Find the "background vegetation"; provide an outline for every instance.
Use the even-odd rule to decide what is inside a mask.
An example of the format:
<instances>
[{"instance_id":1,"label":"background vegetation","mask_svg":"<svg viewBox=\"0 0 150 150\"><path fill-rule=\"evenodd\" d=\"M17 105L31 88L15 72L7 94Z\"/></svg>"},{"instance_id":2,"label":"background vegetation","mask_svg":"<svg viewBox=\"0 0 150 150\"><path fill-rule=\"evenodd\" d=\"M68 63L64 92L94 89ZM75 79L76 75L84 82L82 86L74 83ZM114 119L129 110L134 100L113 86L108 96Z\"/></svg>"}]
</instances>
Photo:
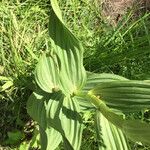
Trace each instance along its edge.
<instances>
[{"instance_id":1,"label":"background vegetation","mask_svg":"<svg viewBox=\"0 0 150 150\"><path fill-rule=\"evenodd\" d=\"M31 120L26 111L26 103L29 96L32 92L34 88L34 69L40 55L43 51L47 51L51 48L49 40L47 26L48 26L50 6L49 0L1 0L0 3L0 149L27 149L27 147L38 147L39 137L38 138L36 123ZM102 14L102 6L99 0L70 0L68 1L60 0L60 4L64 18L68 26L81 41L85 47L84 64L87 70L95 72L109 72L121 75L130 79L150 79L150 12L141 10L137 15L137 11L132 10L127 12L119 21L115 26L108 23L106 18ZM96 135L93 129L94 124L93 120L89 119L92 114L88 112L85 116L85 126L89 128L84 130L82 149L93 150L97 150ZM137 114L132 114L131 116L140 118L148 122L150 121L150 111L148 110L145 112L140 112ZM131 143L134 149L150 149L138 143Z\"/></svg>"}]
</instances>

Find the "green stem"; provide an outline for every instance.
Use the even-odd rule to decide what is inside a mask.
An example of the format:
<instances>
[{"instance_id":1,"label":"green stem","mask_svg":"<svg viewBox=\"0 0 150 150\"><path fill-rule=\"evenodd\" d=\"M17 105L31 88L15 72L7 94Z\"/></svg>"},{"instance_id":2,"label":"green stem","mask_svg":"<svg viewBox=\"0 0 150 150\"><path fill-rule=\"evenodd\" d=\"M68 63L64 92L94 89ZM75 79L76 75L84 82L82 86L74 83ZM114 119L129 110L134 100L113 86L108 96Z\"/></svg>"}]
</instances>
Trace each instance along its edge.
<instances>
[{"instance_id":1,"label":"green stem","mask_svg":"<svg viewBox=\"0 0 150 150\"><path fill-rule=\"evenodd\" d=\"M99 111L101 107L101 105L105 105L105 103L96 96L93 94L92 93L92 92L85 93L81 92L77 92L76 94L75 92L75 95L86 99L90 101ZM107 107L107 106L106 105L106 107Z\"/></svg>"},{"instance_id":2,"label":"green stem","mask_svg":"<svg viewBox=\"0 0 150 150\"><path fill-rule=\"evenodd\" d=\"M90 100L94 105L97 109L100 109L100 106L105 103L101 101L103 100L101 100L96 96L89 92L88 94L87 94Z\"/></svg>"},{"instance_id":3,"label":"green stem","mask_svg":"<svg viewBox=\"0 0 150 150\"><path fill-rule=\"evenodd\" d=\"M76 93L76 95L82 97L82 98L86 98L88 100L102 113L104 117L108 119L109 121L115 125L120 128L122 128L122 123L123 125L124 120L123 116L118 115L111 110L105 103L91 92L86 93L78 92L80 93Z\"/></svg>"}]
</instances>

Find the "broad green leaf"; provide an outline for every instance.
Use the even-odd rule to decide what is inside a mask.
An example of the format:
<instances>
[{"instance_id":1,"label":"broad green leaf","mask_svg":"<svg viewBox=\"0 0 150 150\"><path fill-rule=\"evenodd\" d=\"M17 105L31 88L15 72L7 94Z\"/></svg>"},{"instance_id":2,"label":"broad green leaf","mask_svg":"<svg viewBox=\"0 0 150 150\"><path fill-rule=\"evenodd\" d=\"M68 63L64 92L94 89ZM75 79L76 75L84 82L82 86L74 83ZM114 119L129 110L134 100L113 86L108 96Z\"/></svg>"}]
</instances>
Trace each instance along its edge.
<instances>
[{"instance_id":1,"label":"broad green leaf","mask_svg":"<svg viewBox=\"0 0 150 150\"><path fill-rule=\"evenodd\" d=\"M80 90L83 86L85 82L86 78L86 74L85 70L83 66L83 48L81 44L76 38L65 25L62 21L61 19L59 7L57 4L57 1L55 0L56 1L51 1L52 7L53 8L50 15L49 28L49 33L51 40L52 46L60 61L59 63L60 66L59 75L61 87L61 90L66 94L72 94L78 90Z\"/></svg>"},{"instance_id":2,"label":"broad green leaf","mask_svg":"<svg viewBox=\"0 0 150 150\"><path fill-rule=\"evenodd\" d=\"M64 148L66 150L74 150L74 149L68 140L64 137L63 136Z\"/></svg>"},{"instance_id":3,"label":"broad green leaf","mask_svg":"<svg viewBox=\"0 0 150 150\"><path fill-rule=\"evenodd\" d=\"M135 141L141 142L145 144L150 145L150 124L146 124L145 122L142 122L138 120L127 120L121 116L116 114L108 107L102 102L100 102L98 106L97 106L100 111L104 116L109 121L116 126L121 129L124 134L132 140Z\"/></svg>"},{"instance_id":4,"label":"broad green leaf","mask_svg":"<svg viewBox=\"0 0 150 150\"><path fill-rule=\"evenodd\" d=\"M87 93L92 89L98 85L98 84L102 83L106 83L111 81L124 80L129 80L125 78L117 75L105 73L99 74L95 73L87 72L87 81L84 87L83 88L82 92ZM79 97L78 95L77 100L80 106L81 111L85 111L90 109L94 109L95 108L89 100L85 97Z\"/></svg>"},{"instance_id":5,"label":"broad green leaf","mask_svg":"<svg viewBox=\"0 0 150 150\"><path fill-rule=\"evenodd\" d=\"M95 109L94 105L92 105L92 103L85 97L76 96L77 103L79 104L80 110L82 112L93 110Z\"/></svg>"},{"instance_id":6,"label":"broad green leaf","mask_svg":"<svg viewBox=\"0 0 150 150\"><path fill-rule=\"evenodd\" d=\"M61 92L51 93L53 94L46 93L42 91L38 91L33 93L29 99L27 104L27 108L28 112L33 119L38 122L38 123L40 127L41 140L42 148L45 149L53 149L57 147L62 139L62 136L64 141L66 150L68 146L75 150L76 150L80 149L82 133L82 124L81 117L79 113L79 107L76 101L76 98L70 97L64 97L64 96Z\"/></svg>"},{"instance_id":7,"label":"broad green leaf","mask_svg":"<svg viewBox=\"0 0 150 150\"><path fill-rule=\"evenodd\" d=\"M47 130L42 130L44 129L40 128L40 134L41 148L43 150L55 150L58 146L60 143L62 139L62 138L59 132L53 128L52 127L48 127L48 128L45 129Z\"/></svg>"},{"instance_id":8,"label":"broad green leaf","mask_svg":"<svg viewBox=\"0 0 150 150\"><path fill-rule=\"evenodd\" d=\"M122 126L124 122L124 117L121 113L121 115L115 114L117 113L113 111L108 107L107 107L105 103L100 100L99 99L98 110L100 110L100 111L104 116L106 119L119 128L122 128Z\"/></svg>"},{"instance_id":9,"label":"broad green leaf","mask_svg":"<svg viewBox=\"0 0 150 150\"><path fill-rule=\"evenodd\" d=\"M125 81L112 81L105 83L101 83L95 87L92 91L93 94L100 97L100 99L106 102L106 104L112 108L115 108L122 111L132 112L139 111L143 109L145 109L150 108L150 84L149 82L141 81L137 81L127 80Z\"/></svg>"},{"instance_id":10,"label":"broad green leaf","mask_svg":"<svg viewBox=\"0 0 150 150\"><path fill-rule=\"evenodd\" d=\"M136 142L136 141L140 142L141 141L146 144L150 145L150 124L148 124L144 122L142 122L138 120L126 120L124 124L123 125L123 132L130 138Z\"/></svg>"},{"instance_id":11,"label":"broad green leaf","mask_svg":"<svg viewBox=\"0 0 150 150\"><path fill-rule=\"evenodd\" d=\"M40 127L41 143L42 150L50 150L48 149L54 150L58 146L62 139L62 137L60 133L52 127L50 126L52 122L52 120L49 120L48 115L49 112L51 117L52 116L53 117L57 113L57 109L59 106L59 104L57 100L58 96L59 98L61 97L61 93L57 93L57 97L55 94L48 94L44 92L40 91L36 91L38 92L34 92L30 97L27 103L27 110L30 116L36 121L37 121ZM49 105L50 108L46 107ZM56 102L55 100L56 98ZM50 104L51 102L51 106Z\"/></svg>"},{"instance_id":12,"label":"broad green leaf","mask_svg":"<svg viewBox=\"0 0 150 150\"><path fill-rule=\"evenodd\" d=\"M27 111L30 116L44 129L46 129L47 125L46 116L46 110L44 108L44 99L47 99L48 100L50 96L50 95L44 93L44 96L43 94L42 96L43 92L39 91L35 92L33 92L29 98L27 102Z\"/></svg>"},{"instance_id":13,"label":"broad green leaf","mask_svg":"<svg viewBox=\"0 0 150 150\"><path fill-rule=\"evenodd\" d=\"M61 115L60 113L61 124L63 128L65 137L64 140L64 146L66 150L68 150L68 147L71 150L71 149L75 150L79 150L80 149L82 134L83 127L82 126L82 119L79 113L79 107L76 101L76 98L68 98L66 97L63 102L63 105Z\"/></svg>"},{"instance_id":14,"label":"broad green leaf","mask_svg":"<svg viewBox=\"0 0 150 150\"><path fill-rule=\"evenodd\" d=\"M87 92L94 88L101 83L108 83L106 82L121 80L121 81L124 80L129 80L125 78L118 75L106 73L100 73L102 74L95 73L91 73L87 72L87 81L83 89L83 91Z\"/></svg>"},{"instance_id":15,"label":"broad green leaf","mask_svg":"<svg viewBox=\"0 0 150 150\"><path fill-rule=\"evenodd\" d=\"M128 150L130 149L129 145L125 136L121 130L111 123L98 111L96 113L95 123L96 125L96 132L98 140L99 146L99 150Z\"/></svg>"},{"instance_id":16,"label":"broad green leaf","mask_svg":"<svg viewBox=\"0 0 150 150\"><path fill-rule=\"evenodd\" d=\"M53 0L55 1L51 1L52 9L50 16L49 29L49 33L53 50L51 56L47 57L43 54L41 58L37 67L35 75L36 75L36 80L40 88L47 92L52 93L55 89L57 90L58 88L62 90L64 94L68 95L69 94L74 94L74 93L82 88L85 82L86 78L86 74L85 70L83 66L83 48L81 44L71 32L65 25L62 20L61 12L58 5L57 0Z\"/></svg>"},{"instance_id":17,"label":"broad green leaf","mask_svg":"<svg viewBox=\"0 0 150 150\"><path fill-rule=\"evenodd\" d=\"M50 0L51 2L51 3L53 10L58 18L59 18L60 21L63 22L62 17L62 15L58 4L57 0Z\"/></svg>"},{"instance_id":18,"label":"broad green leaf","mask_svg":"<svg viewBox=\"0 0 150 150\"><path fill-rule=\"evenodd\" d=\"M45 107L47 111L47 118L49 126L51 126L61 133L64 143L64 148L67 150L69 149L78 150L80 149L82 134L82 121L81 117L79 113L79 107L76 101L76 98L70 97L59 97L59 102L56 98L55 101L50 102L49 101ZM61 98L64 98L63 102L59 105ZM57 108L56 106L57 104Z\"/></svg>"},{"instance_id":19,"label":"broad green leaf","mask_svg":"<svg viewBox=\"0 0 150 150\"><path fill-rule=\"evenodd\" d=\"M57 60L56 55L53 54L52 56L46 56L46 54L44 53L39 60L39 64L38 62L35 73L35 78L37 83L41 89L49 93L51 93L56 90L58 90L59 78L59 74L58 76L59 70L58 64Z\"/></svg>"}]
</instances>

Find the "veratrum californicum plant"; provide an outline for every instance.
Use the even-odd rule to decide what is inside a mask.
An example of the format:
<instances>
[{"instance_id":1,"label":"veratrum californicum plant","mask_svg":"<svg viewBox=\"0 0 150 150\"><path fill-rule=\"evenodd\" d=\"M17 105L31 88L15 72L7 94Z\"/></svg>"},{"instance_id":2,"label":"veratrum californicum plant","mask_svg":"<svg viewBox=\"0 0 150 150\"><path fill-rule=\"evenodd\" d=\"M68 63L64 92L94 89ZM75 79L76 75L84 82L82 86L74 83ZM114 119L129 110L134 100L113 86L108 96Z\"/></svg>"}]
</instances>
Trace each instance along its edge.
<instances>
[{"instance_id":1,"label":"veratrum californicum plant","mask_svg":"<svg viewBox=\"0 0 150 150\"><path fill-rule=\"evenodd\" d=\"M135 81L126 79L126 78L111 74L98 74L86 72L83 65L83 48L81 44L66 26L63 22L60 9L56 0L51 0L51 4L52 8L50 16L49 29L49 33L53 50L51 50L49 55L43 53L35 70L35 79L38 87L29 98L27 105L27 110L31 117L38 123L40 132L41 146L41 150L53 150L57 148L62 140L65 150L78 150L80 149L82 133L83 129L81 112L88 111L92 109L95 110L96 116L95 120L97 137L99 142L99 150L129 150L130 148L128 142L127 137L134 141L141 142L150 146L150 125L139 120L132 120L126 119L126 113L132 112L136 112L150 108L150 82L144 81Z\"/></svg>"}]
</instances>

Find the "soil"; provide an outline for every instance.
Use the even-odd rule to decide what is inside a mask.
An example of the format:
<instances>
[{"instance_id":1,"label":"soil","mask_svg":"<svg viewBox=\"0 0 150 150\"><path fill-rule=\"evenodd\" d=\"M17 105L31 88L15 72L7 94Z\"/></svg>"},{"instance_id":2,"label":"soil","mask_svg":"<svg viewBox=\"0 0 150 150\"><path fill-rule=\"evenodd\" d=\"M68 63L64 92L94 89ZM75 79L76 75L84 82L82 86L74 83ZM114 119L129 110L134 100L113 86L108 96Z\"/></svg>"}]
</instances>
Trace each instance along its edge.
<instances>
[{"instance_id":1,"label":"soil","mask_svg":"<svg viewBox=\"0 0 150 150\"><path fill-rule=\"evenodd\" d=\"M102 10L102 15L107 21L108 22L113 25L116 25L117 23L127 11L132 9L134 13L134 15L138 16L142 13L148 11L150 11L150 0L103 0L103 1L101 0L102 8L103 12Z\"/></svg>"}]
</instances>

